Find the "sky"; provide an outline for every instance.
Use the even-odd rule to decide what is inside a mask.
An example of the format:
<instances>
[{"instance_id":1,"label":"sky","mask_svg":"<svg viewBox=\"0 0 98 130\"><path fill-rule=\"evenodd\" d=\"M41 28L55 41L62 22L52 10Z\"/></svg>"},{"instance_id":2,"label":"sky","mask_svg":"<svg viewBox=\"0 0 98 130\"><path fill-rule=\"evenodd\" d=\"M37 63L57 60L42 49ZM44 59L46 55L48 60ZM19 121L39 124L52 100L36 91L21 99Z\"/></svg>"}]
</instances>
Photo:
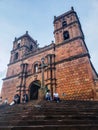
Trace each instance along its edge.
<instances>
[{"instance_id":1,"label":"sky","mask_svg":"<svg viewBox=\"0 0 98 130\"><path fill-rule=\"evenodd\" d=\"M75 11L77 12L79 19L81 23L85 38L85 41L89 51L91 58L92 63L98 73L98 57L97 59L98 51L98 4L98 0L0 0L0 90L2 86L2 79L6 77L7 64L9 63L10 56L10 52L12 49L14 38L17 37L17 38L24 34L27 30L29 33L29 35L33 37L33 39L37 40L40 46L43 47L50 44L53 39L54 41L53 30L54 32L53 24L54 16L57 16L70 10L73 5Z\"/></svg>"}]
</instances>

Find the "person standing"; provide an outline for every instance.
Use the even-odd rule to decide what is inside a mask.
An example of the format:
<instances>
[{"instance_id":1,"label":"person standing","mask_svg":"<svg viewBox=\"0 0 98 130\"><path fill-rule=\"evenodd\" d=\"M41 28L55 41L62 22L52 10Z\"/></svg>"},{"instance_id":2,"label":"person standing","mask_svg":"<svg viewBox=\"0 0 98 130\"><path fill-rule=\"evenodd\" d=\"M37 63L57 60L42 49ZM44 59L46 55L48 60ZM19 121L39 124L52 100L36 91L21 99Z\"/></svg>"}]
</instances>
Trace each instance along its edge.
<instances>
[{"instance_id":1,"label":"person standing","mask_svg":"<svg viewBox=\"0 0 98 130\"><path fill-rule=\"evenodd\" d=\"M24 92L22 99L23 104L24 103L28 102L28 95L25 93Z\"/></svg>"}]
</instances>

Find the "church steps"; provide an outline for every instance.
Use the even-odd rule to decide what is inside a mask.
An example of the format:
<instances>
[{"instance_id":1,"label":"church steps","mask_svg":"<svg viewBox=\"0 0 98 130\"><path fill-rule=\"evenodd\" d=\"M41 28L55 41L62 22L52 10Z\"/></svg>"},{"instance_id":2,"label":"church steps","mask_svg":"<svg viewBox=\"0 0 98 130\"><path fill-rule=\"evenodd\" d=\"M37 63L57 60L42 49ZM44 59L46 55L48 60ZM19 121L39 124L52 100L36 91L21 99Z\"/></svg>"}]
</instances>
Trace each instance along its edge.
<instances>
[{"instance_id":1,"label":"church steps","mask_svg":"<svg viewBox=\"0 0 98 130\"><path fill-rule=\"evenodd\" d=\"M45 129L50 130L50 129L53 130L98 130L98 125L92 125L88 124L90 125L69 125L71 126L63 125L48 125L42 126L44 125L36 126L26 126L28 127L24 126L13 126L9 127L11 126L7 127L1 127L0 130L47 130Z\"/></svg>"},{"instance_id":2,"label":"church steps","mask_svg":"<svg viewBox=\"0 0 98 130\"><path fill-rule=\"evenodd\" d=\"M33 130L38 129L42 130L46 129L60 130L82 130L89 130L90 127L90 130L98 130L98 103L96 102L92 103L92 102L85 101L83 102L79 101L75 103L70 101L66 101L66 102L63 101L59 103L51 102L44 101L38 102L34 104L33 101L25 104L21 104L12 106L8 106L3 110L4 109L0 109L0 130L8 130L13 129L22 130L28 130L32 129Z\"/></svg>"},{"instance_id":3,"label":"church steps","mask_svg":"<svg viewBox=\"0 0 98 130\"><path fill-rule=\"evenodd\" d=\"M64 125L68 126L73 125L85 125L89 124L94 125L98 124L98 121L84 120L78 121L80 120L49 120L51 121L46 120L42 121L43 120L37 121L31 121L33 120L24 121L19 123L18 124L19 120L15 120L17 121L13 120L13 122L7 122L9 121L2 122L4 121L0 122L0 127L3 126L16 126L14 125L21 126L33 126L38 125L36 126L45 125Z\"/></svg>"},{"instance_id":4,"label":"church steps","mask_svg":"<svg viewBox=\"0 0 98 130\"><path fill-rule=\"evenodd\" d=\"M0 120L5 120L5 121L9 119L11 120L14 119L18 119L16 120L21 119L25 119L25 120L30 118L30 119L35 120L39 120L39 119L43 120L47 119L49 120L53 119L51 120L55 119L59 119L57 120L61 119L59 120L64 119L68 119L66 120L71 119L79 119L77 120L85 119L98 120L98 115L94 114L86 114L88 113L82 114L73 113L67 114L69 113L63 113L63 115L61 111L61 113L53 113L53 115L50 115L52 114L47 112L46 114L38 114L38 113L35 115L30 114L32 115L23 115L20 113L19 115L18 113L14 115L9 115L11 114L7 115L4 115L0 116Z\"/></svg>"}]
</instances>

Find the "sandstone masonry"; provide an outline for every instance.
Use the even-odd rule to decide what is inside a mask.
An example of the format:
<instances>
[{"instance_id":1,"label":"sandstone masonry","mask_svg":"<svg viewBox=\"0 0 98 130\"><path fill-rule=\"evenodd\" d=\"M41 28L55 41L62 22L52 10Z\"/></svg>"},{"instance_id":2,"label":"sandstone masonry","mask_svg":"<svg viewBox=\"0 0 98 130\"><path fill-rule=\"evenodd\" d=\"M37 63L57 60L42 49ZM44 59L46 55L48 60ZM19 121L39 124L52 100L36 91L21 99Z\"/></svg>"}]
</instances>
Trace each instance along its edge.
<instances>
[{"instance_id":1,"label":"sandstone masonry","mask_svg":"<svg viewBox=\"0 0 98 130\"><path fill-rule=\"evenodd\" d=\"M1 95L2 95L3 99L8 98L9 102L11 102L13 98L13 97L17 92L21 97L25 91L29 96L29 100L40 99L39 95L41 95L40 91L42 87L46 88L45 89L45 90L50 89L52 94L56 91L59 93L61 99L72 100L97 100L98 98L98 75L93 66L90 60L90 57L89 52L85 43L84 36L83 32L82 31L81 25L76 12L75 12L73 8L71 8L71 10L57 17L55 15L54 20L54 32L55 42L53 42L49 45L42 48L39 48L37 43L28 33L28 32L22 36L18 38L15 38L14 42L13 43L13 48L11 52L10 63L8 64L8 68L6 76L7 77L3 79L3 83ZM42 71L42 61L44 66ZM43 78L42 72L44 70L44 76ZM44 85L43 87L42 85L43 79L44 81Z\"/></svg>"}]
</instances>

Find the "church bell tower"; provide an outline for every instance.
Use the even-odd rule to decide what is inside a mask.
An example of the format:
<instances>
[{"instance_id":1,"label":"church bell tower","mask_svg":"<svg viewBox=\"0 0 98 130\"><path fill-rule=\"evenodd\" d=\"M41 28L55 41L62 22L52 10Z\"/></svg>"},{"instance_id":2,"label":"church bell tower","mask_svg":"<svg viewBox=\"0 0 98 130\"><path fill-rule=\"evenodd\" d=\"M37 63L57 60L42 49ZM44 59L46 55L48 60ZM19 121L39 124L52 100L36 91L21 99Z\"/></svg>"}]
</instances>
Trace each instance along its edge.
<instances>
[{"instance_id":1,"label":"church bell tower","mask_svg":"<svg viewBox=\"0 0 98 130\"><path fill-rule=\"evenodd\" d=\"M80 37L84 39L84 37L81 27L78 17L76 13L77 12L75 12L73 7L71 7L71 10L59 16L58 17L54 16L54 31L55 43L58 44L63 42L67 42L72 39L75 38Z\"/></svg>"},{"instance_id":2,"label":"church bell tower","mask_svg":"<svg viewBox=\"0 0 98 130\"><path fill-rule=\"evenodd\" d=\"M11 52L10 64L13 63L14 63L21 60L25 57L26 53L33 51L37 49L37 41L36 41L32 38L31 37L28 33L28 31L26 31L26 33L20 37L18 38L15 37L15 39L13 43L13 48Z\"/></svg>"},{"instance_id":3,"label":"church bell tower","mask_svg":"<svg viewBox=\"0 0 98 130\"><path fill-rule=\"evenodd\" d=\"M96 89L93 82L95 77L97 77L97 74L90 60L90 57L88 49L85 43L84 35L82 29L77 13L75 12L73 7L71 7L71 10L60 15L56 17L55 15L54 18L54 29L55 47L55 53L56 61L58 61L56 64L56 76L58 80L57 81L58 87L57 85L56 91L59 91L60 96L63 98L70 99L91 99L91 98L95 99L95 93ZM61 96L63 95L67 95L65 97ZM63 89L63 94L62 92Z\"/></svg>"}]
</instances>

